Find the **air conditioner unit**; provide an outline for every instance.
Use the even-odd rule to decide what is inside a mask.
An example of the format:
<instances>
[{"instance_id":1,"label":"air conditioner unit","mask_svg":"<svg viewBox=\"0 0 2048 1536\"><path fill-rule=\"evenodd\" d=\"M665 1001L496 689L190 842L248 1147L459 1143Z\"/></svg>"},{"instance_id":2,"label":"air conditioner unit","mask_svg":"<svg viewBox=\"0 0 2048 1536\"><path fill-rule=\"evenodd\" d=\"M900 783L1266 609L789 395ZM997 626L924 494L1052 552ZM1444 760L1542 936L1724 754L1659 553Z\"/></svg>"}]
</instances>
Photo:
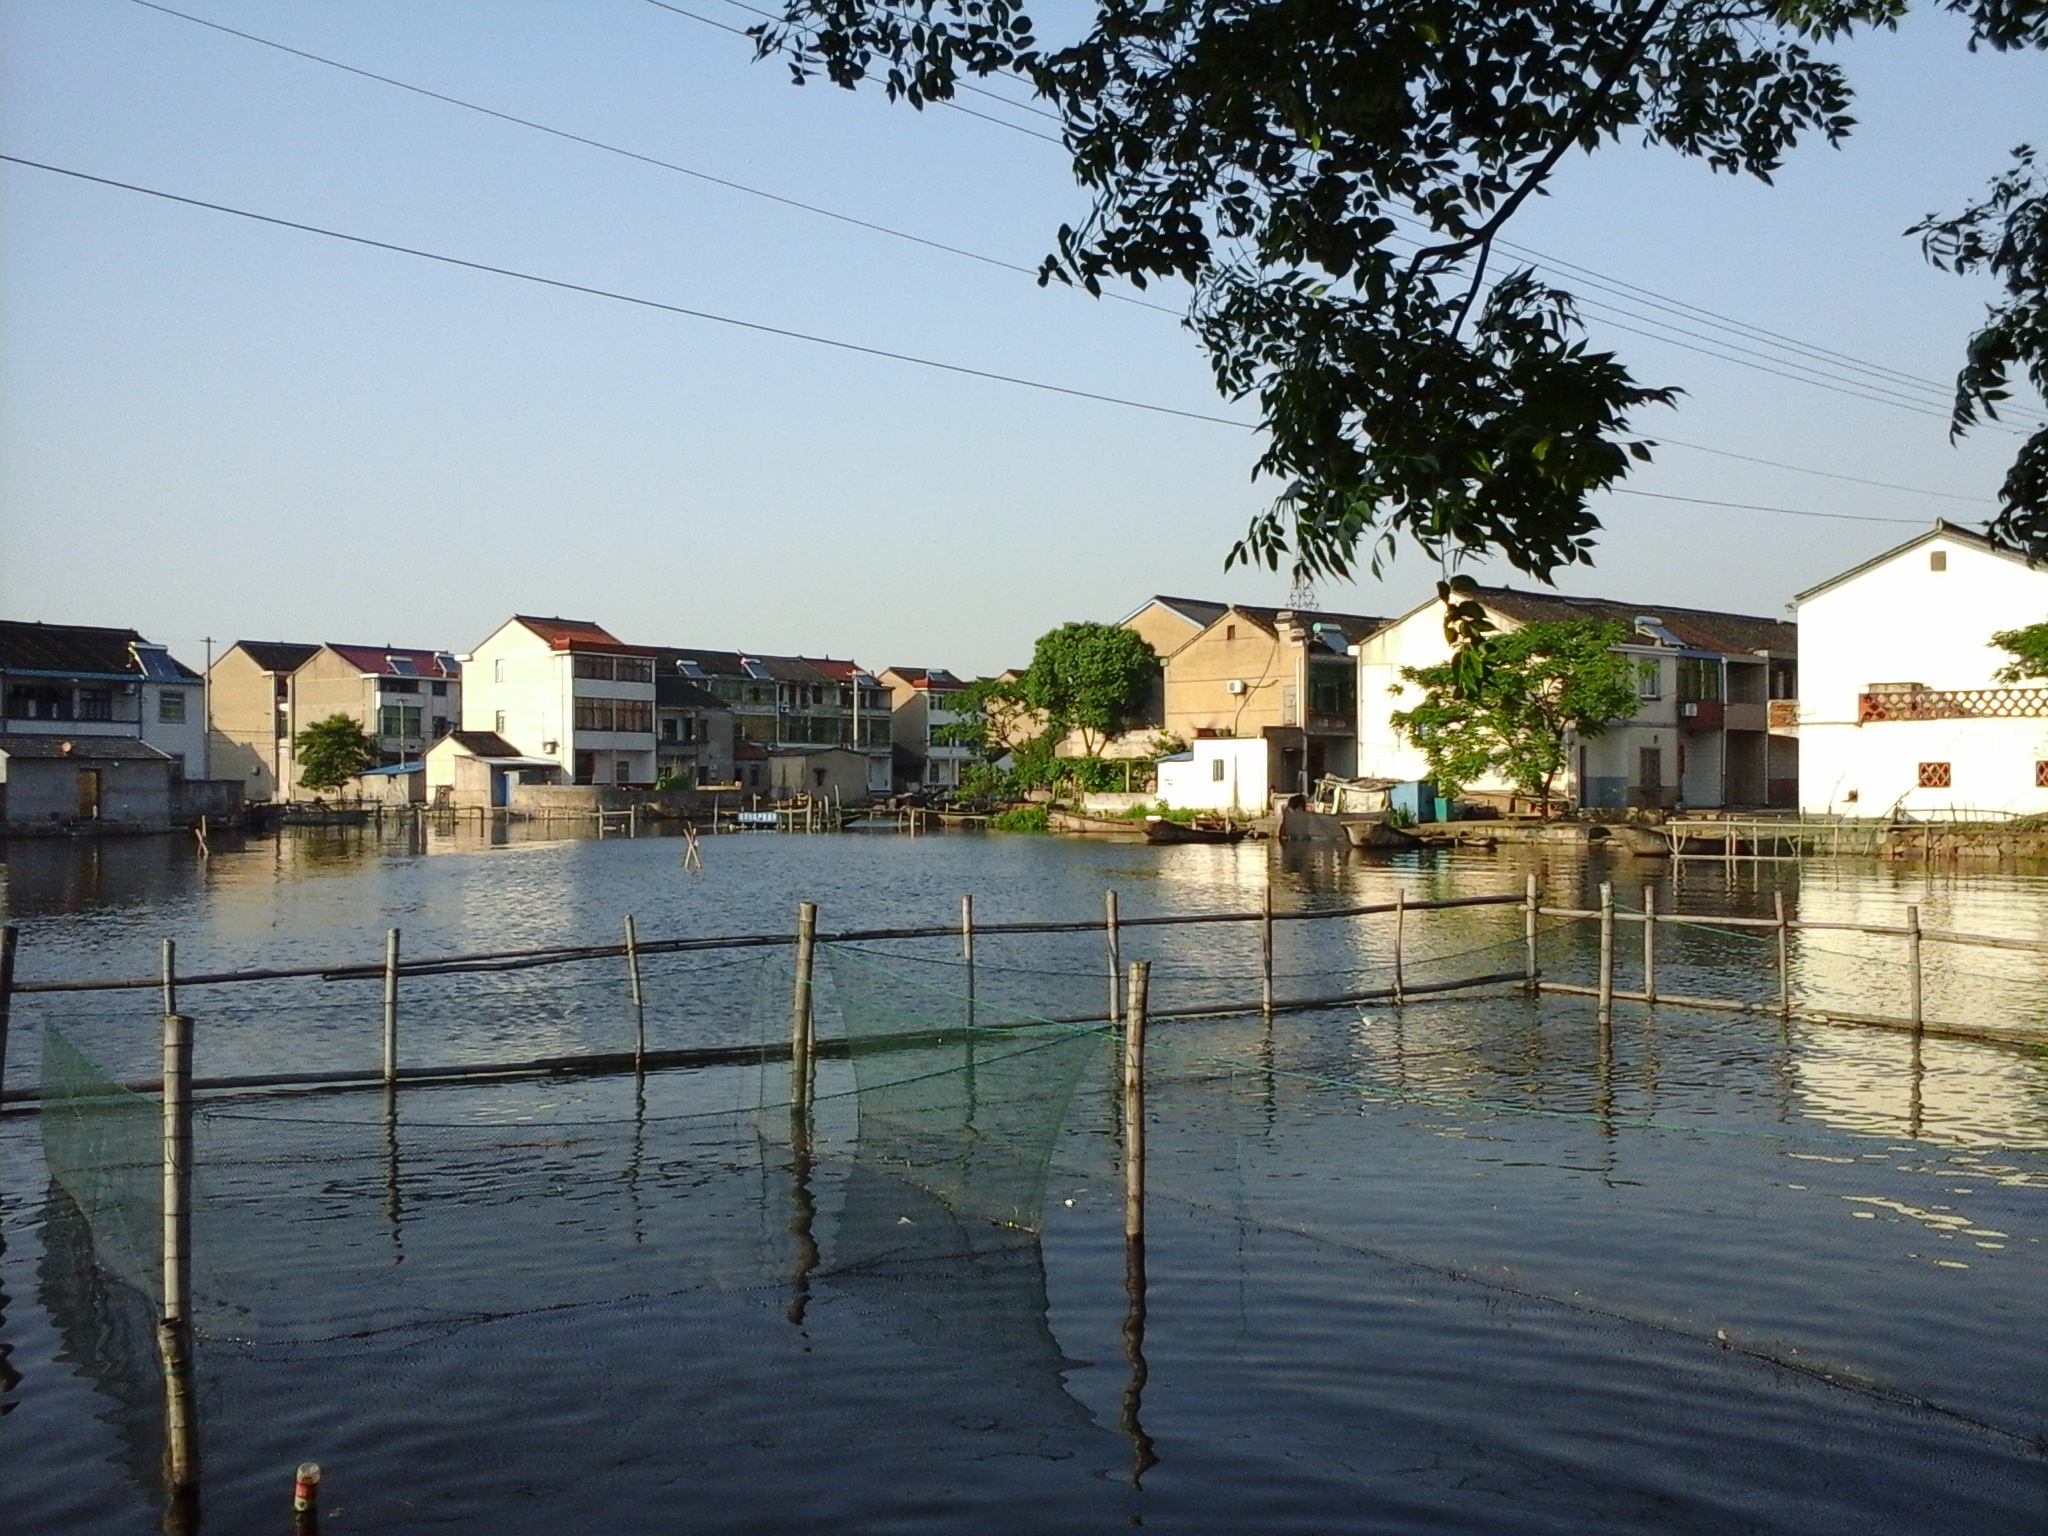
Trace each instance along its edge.
<instances>
[{"instance_id":1,"label":"air conditioner unit","mask_svg":"<svg viewBox=\"0 0 2048 1536\"><path fill-rule=\"evenodd\" d=\"M1680 704L1679 710L1681 717L1696 718L1700 714L1699 705L1695 702L1684 702Z\"/></svg>"},{"instance_id":2,"label":"air conditioner unit","mask_svg":"<svg viewBox=\"0 0 2048 1536\"><path fill-rule=\"evenodd\" d=\"M1240 696L1246 693L1247 689L1244 681L1240 679L1231 679L1227 685L1227 691L1234 696Z\"/></svg>"}]
</instances>

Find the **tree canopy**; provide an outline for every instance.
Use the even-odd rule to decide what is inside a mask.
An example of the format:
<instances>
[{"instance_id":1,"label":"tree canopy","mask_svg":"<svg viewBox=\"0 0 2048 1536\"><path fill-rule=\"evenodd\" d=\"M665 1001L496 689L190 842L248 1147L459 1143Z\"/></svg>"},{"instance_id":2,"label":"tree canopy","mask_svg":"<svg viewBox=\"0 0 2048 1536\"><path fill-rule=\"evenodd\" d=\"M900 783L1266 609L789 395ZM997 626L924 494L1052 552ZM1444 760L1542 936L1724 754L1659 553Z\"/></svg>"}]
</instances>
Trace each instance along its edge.
<instances>
[{"instance_id":1,"label":"tree canopy","mask_svg":"<svg viewBox=\"0 0 2048 1536\"><path fill-rule=\"evenodd\" d=\"M1571 293L1527 268L1498 271L1502 231L1570 155L1633 138L1766 182L1803 138L1839 143L1854 126L1846 71L1815 48L1855 32L1894 27L1908 0L1095 0L1079 37L1047 45L1015 0L786 0L781 18L753 29L759 53L850 89L871 78L914 107L949 99L973 77L1015 75L1058 114L1076 178L1094 197L1088 217L1059 230L1040 276L1100 291L1105 280L1183 279L1194 287L1190 319L1225 394L1258 400L1267 445L1255 468L1281 488L1230 556L1311 575L1380 567L1404 533L1438 559L1490 550L1538 578L1589 558L1600 525L1588 502L1652 452L1641 412L1676 401L1674 388L1640 382L1614 354L1587 345ZM1931 260L1957 271L1991 273L2008 292L1970 344L1951 424L1957 435L1998 411L2016 372L2048 387L2048 186L2025 149L1979 205L1914 226ZM2027 439L2003 487L1992 536L2048 557L2048 427ZM1922 0L1968 19L1971 48L2048 48L2048 7L2036 0Z\"/></svg>"},{"instance_id":2,"label":"tree canopy","mask_svg":"<svg viewBox=\"0 0 2048 1536\"><path fill-rule=\"evenodd\" d=\"M2048 619L2038 623L2013 630L1996 632L1991 637L1991 644L2007 651L2014 659L1996 671L1994 677L1999 682L2013 684L2048 678Z\"/></svg>"},{"instance_id":3,"label":"tree canopy","mask_svg":"<svg viewBox=\"0 0 2048 1536\"><path fill-rule=\"evenodd\" d=\"M356 721L345 715L336 714L311 723L293 739L301 783L317 792L338 788L378 763L375 744Z\"/></svg>"},{"instance_id":4,"label":"tree canopy","mask_svg":"<svg viewBox=\"0 0 2048 1536\"><path fill-rule=\"evenodd\" d=\"M1594 737L1636 712L1635 668L1630 658L1612 648L1629 638L1622 626L1585 621L1533 622L1513 631L1487 633L1472 643L1484 662L1476 681L1463 673L1456 661L1400 671L1404 684L1420 687L1424 696L1414 708L1392 714L1392 725L1425 753L1431 780L1447 798L1490 774L1498 774L1529 795L1549 800L1557 776L1567 765L1568 739Z\"/></svg>"},{"instance_id":5,"label":"tree canopy","mask_svg":"<svg viewBox=\"0 0 2048 1536\"><path fill-rule=\"evenodd\" d=\"M1071 622L1042 635L1035 643L1032 661L1015 682L1015 696L1043 717L1050 740L1077 735L1084 756L1096 756L1109 739L1138 723L1159 670L1159 657L1142 637L1120 626L1091 622Z\"/></svg>"}]
</instances>

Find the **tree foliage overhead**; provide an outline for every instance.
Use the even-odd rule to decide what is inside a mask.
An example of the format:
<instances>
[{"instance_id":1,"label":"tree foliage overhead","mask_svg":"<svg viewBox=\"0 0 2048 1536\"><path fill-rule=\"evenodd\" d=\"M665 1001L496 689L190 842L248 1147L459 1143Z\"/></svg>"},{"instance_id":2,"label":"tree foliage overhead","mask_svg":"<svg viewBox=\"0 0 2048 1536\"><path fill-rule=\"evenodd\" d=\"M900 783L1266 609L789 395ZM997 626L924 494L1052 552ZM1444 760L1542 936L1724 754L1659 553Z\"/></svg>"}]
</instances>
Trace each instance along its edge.
<instances>
[{"instance_id":1,"label":"tree foliage overhead","mask_svg":"<svg viewBox=\"0 0 2048 1536\"><path fill-rule=\"evenodd\" d=\"M1500 272L1496 246L1505 226L1571 154L1632 138L1766 181L1803 137L1838 143L1853 126L1848 79L1815 45L1898 21L1907 0L1097 0L1081 37L1047 45L1014 0L786 0L782 20L753 29L759 51L850 89L871 78L914 106L950 99L971 78L1014 74L1059 113L1076 177L1094 198L1088 218L1061 229L1041 275L1099 291L1105 280L1186 280L1195 290L1190 318L1226 394L1257 399L1268 444L1256 467L1283 487L1231 556L1317 575L1380 565L1404 532L1438 558L1491 549L1538 578L1588 558L1599 524L1587 502L1650 452L1635 417L1676 397L1585 342L1570 294L1525 269ZM1995 406L2012 369L2042 380L2044 261L2040 186L2016 172L1961 218L1921 229L1936 260L2001 277L2012 297L1974 341L1953 425L1960 433ZM1993 534L2048 556L2048 432L2030 441L2006 486ZM1972 47L2048 47L2048 8L2038 0L1926 0L1969 19Z\"/></svg>"},{"instance_id":2,"label":"tree foliage overhead","mask_svg":"<svg viewBox=\"0 0 2048 1536\"><path fill-rule=\"evenodd\" d=\"M1614 723L1632 716L1638 707L1633 661L1614 647L1630 639L1623 626L1585 621L1535 622L1511 631L1488 633L1473 643L1484 663L1475 682L1454 660L1427 668L1402 668L1403 683L1422 689L1421 702L1391 716L1391 724L1425 754L1431 779L1446 797L1494 773L1528 794L1547 800L1568 760L1568 741L1599 736Z\"/></svg>"},{"instance_id":3,"label":"tree foliage overhead","mask_svg":"<svg viewBox=\"0 0 2048 1536\"><path fill-rule=\"evenodd\" d=\"M337 714L311 723L293 738L300 782L317 792L336 789L377 764L377 747L358 722L345 715Z\"/></svg>"},{"instance_id":4,"label":"tree foliage overhead","mask_svg":"<svg viewBox=\"0 0 2048 1536\"><path fill-rule=\"evenodd\" d=\"M1995 680L2009 685L2036 680L2048 680L2048 619L2038 623L2013 630L1996 632L1991 637L1991 644L2007 651L2014 659L1994 672Z\"/></svg>"}]
</instances>

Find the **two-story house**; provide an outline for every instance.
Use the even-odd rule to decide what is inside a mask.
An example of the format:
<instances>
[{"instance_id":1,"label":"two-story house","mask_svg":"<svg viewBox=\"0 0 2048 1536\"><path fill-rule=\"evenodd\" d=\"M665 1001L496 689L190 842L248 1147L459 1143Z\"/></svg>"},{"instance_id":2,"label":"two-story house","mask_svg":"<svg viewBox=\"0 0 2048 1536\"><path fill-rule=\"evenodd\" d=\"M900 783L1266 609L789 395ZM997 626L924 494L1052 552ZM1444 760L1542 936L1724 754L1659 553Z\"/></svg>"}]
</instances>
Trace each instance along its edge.
<instances>
[{"instance_id":1,"label":"two-story house","mask_svg":"<svg viewBox=\"0 0 2048 1536\"><path fill-rule=\"evenodd\" d=\"M526 759L555 763L570 783L651 786L658 778L655 653L651 648L625 644L593 622L521 615L510 619L461 660L463 669L462 723L465 731L492 733Z\"/></svg>"},{"instance_id":2,"label":"two-story house","mask_svg":"<svg viewBox=\"0 0 2048 1536\"><path fill-rule=\"evenodd\" d=\"M214 662L210 674L214 749L223 773L242 779L250 800L292 799L305 792L296 762L296 737L312 723L339 715L354 722L372 739L380 767L418 762L432 743L456 727L461 717L461 668L449 652L418 648L320 643L239 641Z\"/></svg>"},{"instance_id":3,"label":"two-story house","mask_svg":"<svg viewBox=\"0 0 2048 1536\"><path fill-rule=\"evenodd\" d=\"M1614 648L1631 660L1636 685L1637 711L1596 736L1567 743L1566 782L1556 788L1583 806L1599 809L1791 806L1797 794L1798 744L1789 715L1770 704L1797 695L1798 630L1789 622L1755 616L1480 586L1470 593L1498 629L1508 632L1529 623L1585 621L1616 626L1624 637ZM1400 677L1403 669L1432 667L1450 658L1442 602L1434 597L1357 646L1359 774L1405 781L1427 777L1424 755L1391 723L1391 716L1420 702L1420 689ZM1467 787L1476 792L1511 800L1512 786L1490 781Z\"/></svg>"},{"instance_id":4,"label":"two-story house","mask_svg":"<svg viewBox=\"0 0 2048 1536\"><path fill-rule=\"evenodd\" d=\"M656 733L659 782L692 786L729 785L735 782L735 712L710 686L711 679L699 663L677 652L658 648L656 658Z\"/></svg>"},{"instance_id":5,"label":"two-story house","mask_svg":"<svg viewBox=\"0 0 2048 1536\"><path fill-rule=\"evenodd\" d=\"M180 781L208 777L204 682L199 674L132 629L0 621L0 699L4 699L4 730L0 730L0 824L23 828L90 824L139 828L168 826L177 812Z\"/></svg>"},{"instance_id":6,"label":"two-story house","mask_svg":"<svg viewBox=\"0 0 2048 1536\"><path fill-rule=\"evenodd\" d=\"M958 723L962 716L947 706L968 684L947 670L912 667L890 667L881 672L879 682L887 689L891 707L890 726L900 789L946 791L958 788L963 770L974 758L973 748L943 739L945 727Z\"/></svg>"},{"instance_id":7,"label":"two-story house","mask_svg":"<svg viewBox=\"0 0 2048 1536\"><path fill-rule=\"evenodd\" d=\"M1979 535L1937 521L1932 529L1796 597L1802 675L1796 706L1801 757L1801 808L1810 813L1871 817L1895 815L2041 814L2048 811L2048 680L2001 681L1994 675L2015 658L1991 642L1990 635L2048 622L2048 571Z\"/></svg>"}]
</instances>

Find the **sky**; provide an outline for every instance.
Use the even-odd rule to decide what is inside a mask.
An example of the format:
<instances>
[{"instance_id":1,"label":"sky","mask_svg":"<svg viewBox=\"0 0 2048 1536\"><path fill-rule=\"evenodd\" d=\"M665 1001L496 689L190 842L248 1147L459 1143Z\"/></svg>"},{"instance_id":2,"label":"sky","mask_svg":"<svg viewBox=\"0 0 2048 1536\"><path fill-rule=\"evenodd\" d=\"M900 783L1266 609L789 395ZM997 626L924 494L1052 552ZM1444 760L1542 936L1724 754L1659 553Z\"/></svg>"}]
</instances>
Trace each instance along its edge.
<instances>
[{"instance_id":1,"label":"sky","mask_svg":"<svg viewBox=\"0 0 2048 1536\"><path fill-rule=\"evenodd\" d=\"M1286 574L1222 569L1229 548L1274 489L1250 477L1258 442L1247 405L1218 398L1199 349L1171 312L1037 285L1028 277L413 95L123 0L6 0L0 7L0 139L6 153L271 216L742 320L1164 408L1151 411L909 364L336 241L11 165L0 167L0 616L138 628L195 664L241 637L470 649L513 611L591 619L634 642L788 652L982 672L1027 661L1033 637L1067 619L1119 620L1154 592L1277 605ZM1992 430L1951 445L1940 397L1993 288L1932 270L1901 231L1925 213L1960 209L2048 117L2048 58L1968 52L1954 17L1924 15L1845 47L1861 125L1844 149L1805 145L1769 187L1630 145L1574 161L1508 230L1516 245L1579 268L1592 339L1684 399L1637 422L1669 447L1602 504L1598 564L1560 574L1561 589L1638 603L1780 614L1794 594L1944 518L1982 522L2019 436ZM813 84L799 89L740 36L642 0L494 4L184 0L179 10L465 101L1028 268L1087 206L1043 120L982 98L962 98L1013 126ZM1909 409L1794 380L1782 342L1729 332L1697 310L1928 382L1919 388L1827 363L1827 372L1923 402ZM1412 547L1378 580L1319 584L1321 607L1392 616L1427 598L1439 571ZM731 27L756 19L727 0L676 0ZM1707 337L1755 351L1754 368L1686 349Z\"/></svg>"}]
</instances>

